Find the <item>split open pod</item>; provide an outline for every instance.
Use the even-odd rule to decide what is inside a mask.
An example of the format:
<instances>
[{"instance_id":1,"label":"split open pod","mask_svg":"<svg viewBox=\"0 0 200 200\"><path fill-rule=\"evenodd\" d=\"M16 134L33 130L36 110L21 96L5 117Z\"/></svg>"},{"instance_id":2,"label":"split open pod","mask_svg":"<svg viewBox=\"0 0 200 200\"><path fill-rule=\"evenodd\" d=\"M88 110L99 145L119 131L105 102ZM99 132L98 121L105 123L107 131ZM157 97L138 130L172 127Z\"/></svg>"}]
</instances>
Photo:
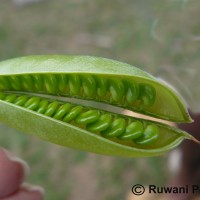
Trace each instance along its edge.
<instances>
[{"instance_id":1,"label":"split open pod","mask_svg":"<svg viewBox=\"0 0 200 200\"><path fill-rule=\"evenodd\" d=\"M161 155L180 144L185 139L197 140L192 136L181 130L159 122L124 115L118 111L119 107L159 119L175 122L187 123L192 121L181 97L173 90L151 75L137 68L124 63L104 58L84 56L47 55L49 56L29 56L7 60L0 63L0 121L25 133L31 134L53 143L60 145L101 154L108 155L130 157L140 157ZM109 110L107 104L112 107L112 112Z\"/></svg>"}]
</instances>

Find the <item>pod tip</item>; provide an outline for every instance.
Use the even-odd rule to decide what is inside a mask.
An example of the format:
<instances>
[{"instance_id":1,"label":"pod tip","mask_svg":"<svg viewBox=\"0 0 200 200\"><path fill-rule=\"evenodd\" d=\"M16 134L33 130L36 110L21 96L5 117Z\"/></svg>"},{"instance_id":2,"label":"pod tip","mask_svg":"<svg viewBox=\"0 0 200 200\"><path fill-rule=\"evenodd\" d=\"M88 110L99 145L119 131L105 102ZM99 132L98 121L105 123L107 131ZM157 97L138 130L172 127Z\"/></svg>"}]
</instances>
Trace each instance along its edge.
<instances>
[{"instance_id":1,"label":"pod tip","mask_svg":"<svg viewBox=\"0 0 200 200\"><path fill-rule=\"evenodd\" d=\"M192 137L191 140L196 143L200 145L200 141L194 137Z\"/></svg>"}]
</instances>

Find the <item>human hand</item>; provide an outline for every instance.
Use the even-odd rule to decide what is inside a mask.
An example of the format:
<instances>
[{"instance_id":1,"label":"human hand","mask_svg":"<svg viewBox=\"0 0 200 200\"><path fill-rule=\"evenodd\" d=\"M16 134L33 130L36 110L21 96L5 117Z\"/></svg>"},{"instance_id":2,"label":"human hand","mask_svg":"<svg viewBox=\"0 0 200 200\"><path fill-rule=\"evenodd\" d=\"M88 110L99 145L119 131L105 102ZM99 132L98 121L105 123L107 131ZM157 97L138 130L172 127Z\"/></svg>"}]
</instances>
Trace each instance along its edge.
<instances>
[{"instance_id":1,"label":"human hand","mask_svg":"<svg viewBox=\"0 0 200 200\"><path fill-rule=\"evenodd\" d=\"M28 184L23 183L25 178L29 171L29 168L27 164L23 161L15 157L10 153L4 149L0 147L0 200L43 200L43 189L37 186L33 186Z\"/></svg>"}]
</instances>

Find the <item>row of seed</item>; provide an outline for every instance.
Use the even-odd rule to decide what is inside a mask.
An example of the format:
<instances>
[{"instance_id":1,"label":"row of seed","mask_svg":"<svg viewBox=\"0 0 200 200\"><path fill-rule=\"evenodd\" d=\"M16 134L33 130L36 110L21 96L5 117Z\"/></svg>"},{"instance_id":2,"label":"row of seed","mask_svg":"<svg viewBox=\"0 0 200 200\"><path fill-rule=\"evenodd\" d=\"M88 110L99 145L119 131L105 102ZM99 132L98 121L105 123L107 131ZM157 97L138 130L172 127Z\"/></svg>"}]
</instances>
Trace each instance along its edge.
<instances>
[{"instance_id":1,"label":"row of seed","mask_svg":"<svg viewBox=\"0 0 200 200\"><path fill-rule=\"evenodd\" d=\"M116 104L132 104L137 101L141 101L143 105L148 106L153 105L155 101L156 95L155 89L150 85L146 84L139 84L132 81L122 80L115 78L108 78L95 75L71 74L34 74L28 75L3 76L0 76L0 90L12 90L21 91L44 92L50 94L64 95L68 96L81 97L88 99L94 99L102 101L109 102Z\"/></svg>"},{"instance_id":2,"label":"row of seed","mask_svg":"<svg viewBox=\"0 0 200 200\"><path fill-rule=\"evenodd\" d=\"M137 144L148 144L153 142L157 140L159 132L159 128L155 125L147 125L145 128L141 121L137 120L131 120L126 118L120 117L115 114L113 114L94 109L84 108L78 105L74 105L70 103L61 103L56 101L50 102L49 100L40 98L35 96L31 97L27 95L20 95L0 93L0 99L5 101L34 111L64 122L70 123L74 125L79 127L84 128L89 131L95 133L99 133L103 136L107 138L117 138L121 140L133 140Z\"/></svg>"}]
</instances>

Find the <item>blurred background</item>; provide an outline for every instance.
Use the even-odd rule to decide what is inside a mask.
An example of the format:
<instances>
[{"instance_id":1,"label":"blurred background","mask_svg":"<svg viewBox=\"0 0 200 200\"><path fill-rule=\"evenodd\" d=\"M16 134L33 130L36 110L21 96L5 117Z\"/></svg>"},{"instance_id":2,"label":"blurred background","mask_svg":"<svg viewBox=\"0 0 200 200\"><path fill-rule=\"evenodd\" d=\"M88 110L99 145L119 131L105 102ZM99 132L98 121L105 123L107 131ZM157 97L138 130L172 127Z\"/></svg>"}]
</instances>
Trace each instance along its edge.
<instances>
[{"instance_id":1,"label":"blurred background","mask_svg":"<svg viewBox=\"0 0 200 200\"><path fill-rule=\"evenodd\" d=\"M199 90L200 80L199 76L200 72L200 25L199 21L200 17L200 1L194 0L100 0L91 1L83 0L1 0L0 5L0 60L32 54L73 54L90 55L110 58L122 61L141 68L168 82L180 92L193 112L200 112L200 95ZM10 150L25 160L30 164L32 173L26 181L43 186L46 191L46 199L51 200L60 199L115 200L128 199L133 185L137 183L143 184L166 185L176 174L178 168L175 161L169 166L169 153L161 157L138 159L123 158L103 156L61 147L42 141L37 138L20 133L0 123L0 145Z\"/></svg>"}]
</instances>

